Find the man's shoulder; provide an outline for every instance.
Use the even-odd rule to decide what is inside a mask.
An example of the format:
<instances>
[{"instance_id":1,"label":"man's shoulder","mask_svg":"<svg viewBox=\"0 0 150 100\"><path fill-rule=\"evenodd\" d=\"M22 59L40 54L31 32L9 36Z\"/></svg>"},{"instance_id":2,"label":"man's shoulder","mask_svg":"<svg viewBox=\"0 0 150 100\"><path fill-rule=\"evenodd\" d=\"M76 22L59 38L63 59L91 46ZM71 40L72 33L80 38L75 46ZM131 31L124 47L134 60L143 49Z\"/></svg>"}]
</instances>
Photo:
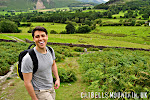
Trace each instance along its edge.
<instances>
[{"instance_id":1,"label":"man's shoulder","mask_svg":"<svg viewBox=\"0 0 150 100\"><path fill-rule=\"evenodd\" d=\"M32 60L30 56L28 52L23 58L23 61L28 62L32 61Z\"/></svg>"},{"instance_id":2,"label":"man's shoulder","mask_svg":"<svg viewBox=\"0 0 150 100\"><path fill-rule=\"evenodd\" d=\"M50 52L54 52L54 49L52 47L48 46L46 46L47 50L50 50Z\"/></svg>"}]
</instances>

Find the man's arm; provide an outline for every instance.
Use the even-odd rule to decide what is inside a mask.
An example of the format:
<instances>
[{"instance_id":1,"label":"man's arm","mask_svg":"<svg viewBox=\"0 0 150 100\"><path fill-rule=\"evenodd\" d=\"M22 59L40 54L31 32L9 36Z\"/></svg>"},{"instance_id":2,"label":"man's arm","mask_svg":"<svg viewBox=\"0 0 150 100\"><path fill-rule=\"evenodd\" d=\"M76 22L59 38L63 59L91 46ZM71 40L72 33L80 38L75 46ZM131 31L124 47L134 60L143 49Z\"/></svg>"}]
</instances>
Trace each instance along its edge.
<instances>
[{"instance_id":1,"label":"man's arm","mask_svg":"<svg viewBox=\"0 0 150 100\"><path fill-rule=\"evenodd\" d=\"M52 71L54 75L56 78L55 84L54 88L57 89L58 89L60 85L60 81L58 73L57 66L55 60L53 60Z\"/></svg>"},{"instance_id":2,"label":"man's arm","mask_svg":"<svg viewBox=\"0 0 150 100\"><path fill-rule=\"evenodd\" d=\"M38 100L34 91L34 90L33 86L31 82L32 78L32 73L23 73L24 83L25 86L28 92L32 99L33 100Z\"/></svg>"}]
</instances>

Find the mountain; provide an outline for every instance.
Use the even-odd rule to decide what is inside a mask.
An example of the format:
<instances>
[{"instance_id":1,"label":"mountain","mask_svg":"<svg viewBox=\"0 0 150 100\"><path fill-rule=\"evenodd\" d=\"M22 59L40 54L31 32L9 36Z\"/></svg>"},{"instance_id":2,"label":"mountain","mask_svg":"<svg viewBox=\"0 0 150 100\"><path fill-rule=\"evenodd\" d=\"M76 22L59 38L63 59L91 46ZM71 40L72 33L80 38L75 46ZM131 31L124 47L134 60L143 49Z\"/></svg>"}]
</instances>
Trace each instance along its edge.
<instances>
[{"instance_id":1,"label":"mountain","mask_svg":"<svg viewBox=\"0 0 150 100\"><path fill-rule=\"evenodd\" d=\"M34 6L35 8L36 1L34 0L0 0L0 10L4 10L2 9L7 10L20 10L24 9L28 10L29 9L33 9Z\"/></svg>"},{"instance_id":2,"label":"mountain","mask_svg":"<svg viewBox=\"0 0 150 100\"><path fill-rule=\"evenodd\" d=\"M21 10L36 9L43 9L47 8L45 9L55 8L66 7L72 4L77 4L82 2L75 0L0 0L0 10Z\"/></svg>"}]
</instances>

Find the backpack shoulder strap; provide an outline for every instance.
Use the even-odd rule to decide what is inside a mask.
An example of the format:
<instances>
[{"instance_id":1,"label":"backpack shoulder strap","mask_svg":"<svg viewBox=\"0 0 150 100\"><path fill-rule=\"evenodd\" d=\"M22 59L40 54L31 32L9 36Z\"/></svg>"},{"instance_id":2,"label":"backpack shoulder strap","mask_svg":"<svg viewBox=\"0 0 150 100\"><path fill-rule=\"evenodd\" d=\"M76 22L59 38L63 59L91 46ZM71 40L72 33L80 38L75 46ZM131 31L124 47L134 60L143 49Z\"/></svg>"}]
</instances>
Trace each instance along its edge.
<instances>
[{"instance_id":1,"label":"backpack shoulder strap","mask_svg":"<svg viewBox=\"0 0 150 100\"><path fill-rule=\"evenodd\" d=\"M33 74L37 71L38 67L38 61L37 57L33 48L31 49L29 49L29 54L33 62L33 67L34 65L33 70Z\"/></svg>"},{"instance_id":2,"label":"backpack shoulder strap","mask_svg":"<svg viewBox=\"0 0 150 100\"><path fill-rule=\"evenodd\" d=\"M53 57L53 51L51 47L47 46L50 51Z\"/></svg>"}]
</instances>

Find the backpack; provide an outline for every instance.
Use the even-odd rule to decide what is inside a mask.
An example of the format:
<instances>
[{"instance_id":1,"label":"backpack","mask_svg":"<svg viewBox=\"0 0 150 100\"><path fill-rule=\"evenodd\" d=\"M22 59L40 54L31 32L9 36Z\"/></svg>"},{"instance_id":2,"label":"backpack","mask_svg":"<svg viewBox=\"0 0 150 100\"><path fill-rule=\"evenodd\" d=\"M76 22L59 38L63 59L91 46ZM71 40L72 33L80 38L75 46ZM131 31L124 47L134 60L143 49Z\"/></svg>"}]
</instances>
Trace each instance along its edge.
<instances>
[{"instance_id":1,"label":"backpack","mask_svg":"<svg viewBox=\"0 0 150 100\"><path fill-rule=\"evenodd\" d=\"M19 77L23 80L24 80L23 77L23 75L21 71L21 65L23 57L24 57L28 52L33 62L33 67L34 65L33 70L33 74L37 71L38 67L38 61L37 57L33 48L31 49L30 49L33 44L35 47L35 44L33 43L31 44L30 45L27 50L22 51L19 55L18 62L17 73ZM47 46L50 51L53 57L53 52L51 47Z\"/></svg>"}]
</instances>

